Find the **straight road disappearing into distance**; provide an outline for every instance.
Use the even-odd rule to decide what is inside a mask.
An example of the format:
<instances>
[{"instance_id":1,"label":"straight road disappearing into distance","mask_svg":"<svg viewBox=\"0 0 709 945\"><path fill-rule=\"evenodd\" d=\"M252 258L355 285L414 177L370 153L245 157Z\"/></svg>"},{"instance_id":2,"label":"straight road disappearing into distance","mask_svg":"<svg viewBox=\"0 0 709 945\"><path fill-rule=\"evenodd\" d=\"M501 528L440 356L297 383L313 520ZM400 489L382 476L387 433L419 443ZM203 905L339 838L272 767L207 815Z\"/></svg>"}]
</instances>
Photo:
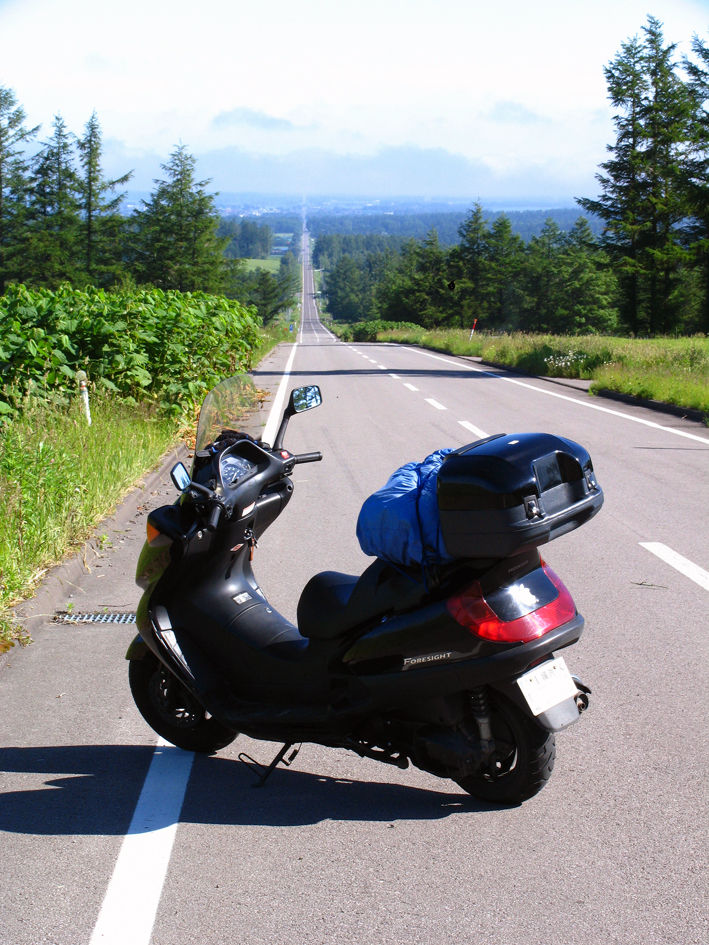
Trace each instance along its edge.
<instances>
[{"instance_id":1,"label":"straight road disappearing into distance","mask_svg":"<svg viewBox=\"0 0 709 945\"><path fill-rule=\"evenodd\" d=\"M254 569L271 603L292 620L304 582L318 570L362 571L368 561L356 545L355 524L361 503L398 466L445 446L457 447L491 433L542 430L576 439L589 450L607 501L592 522L544 548L544 556L569 587L588 624L579 644L563 654L570 668L592 687L591 707L578 724L558 736L556 769L542 793L516 810L473 802L454 785L413 769L402 771L342 752L305 745L291 768L279 768L264 789L257 789L238 752L269 761L275 746L242 738L211 759L159 745L132 705L123 655L133 632L126 626L64 626L37 617L32 648L12 653L0 667L0 849L5 889L0 904L0 944L9 945L116 943L167 945L242 943L485 945L649 945L698 945L709 939L706 908L707 734L709 431L698 423L589 396L582 390L490 369L474 361L393 345L340 343L319 321L306 240L302 323L294 345L282 345L259 365L254 378L277 407L292 387L315 382L323 389L323 406L291 421L286 444L294 453L322 449L324 462L296 467L294 500L257 548ZM113 548L62 592L82 609L135 610L138 593L131 583L148 508L174 499L174 488L162 477L110 534ZM274 410L264 438L273 438L277 417ZM268 408L250 432L262 431Z\"/></svg>"}]
</instances>

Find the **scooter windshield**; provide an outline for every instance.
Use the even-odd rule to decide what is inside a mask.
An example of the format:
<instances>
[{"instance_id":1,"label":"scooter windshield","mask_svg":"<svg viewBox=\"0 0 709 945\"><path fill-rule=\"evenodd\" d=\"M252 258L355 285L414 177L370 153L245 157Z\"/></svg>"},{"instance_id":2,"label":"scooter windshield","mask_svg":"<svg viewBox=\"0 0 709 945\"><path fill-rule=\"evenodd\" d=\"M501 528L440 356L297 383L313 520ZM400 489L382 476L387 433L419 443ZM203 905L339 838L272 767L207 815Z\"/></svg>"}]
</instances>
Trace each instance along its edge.
<instances>
[{"instance_id":1,"label":"scooter windshield","mask_svg":"<svg viewBox=\"0 0 709 945\"><path fill-rule=\"evenodd\" d=\"M239 422L250 408L257 404L257 390L250 375L242 374L225 379L208 393L201 407L196 437L195 450L202 450L217 439L223 429L237 429Z\"/></svg>"}]
</instances>

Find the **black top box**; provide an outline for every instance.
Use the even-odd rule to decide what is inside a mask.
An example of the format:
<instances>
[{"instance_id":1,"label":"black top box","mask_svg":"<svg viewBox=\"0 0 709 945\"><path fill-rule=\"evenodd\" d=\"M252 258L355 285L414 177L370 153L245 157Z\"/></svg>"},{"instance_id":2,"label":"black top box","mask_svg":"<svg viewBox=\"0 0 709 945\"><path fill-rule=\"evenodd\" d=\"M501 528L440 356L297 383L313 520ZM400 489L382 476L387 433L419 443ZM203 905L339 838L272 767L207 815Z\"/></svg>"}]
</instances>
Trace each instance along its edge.
<instances>
[{"instance_id":1,"label":"black top box","mask_svg":"<svg viewBox=\"0 0 709 945\"><path fill-rule=\"evenodd\" d=\"M505 557L545 543L582 525L602 507L603 493L596 480L590 456L582 446L568 439L544 433L521 433L517 434L501 434L464 446L446 457L438 474L437 492L443 541L450 555L462 558Z\"/></svg>"}]
</instances>

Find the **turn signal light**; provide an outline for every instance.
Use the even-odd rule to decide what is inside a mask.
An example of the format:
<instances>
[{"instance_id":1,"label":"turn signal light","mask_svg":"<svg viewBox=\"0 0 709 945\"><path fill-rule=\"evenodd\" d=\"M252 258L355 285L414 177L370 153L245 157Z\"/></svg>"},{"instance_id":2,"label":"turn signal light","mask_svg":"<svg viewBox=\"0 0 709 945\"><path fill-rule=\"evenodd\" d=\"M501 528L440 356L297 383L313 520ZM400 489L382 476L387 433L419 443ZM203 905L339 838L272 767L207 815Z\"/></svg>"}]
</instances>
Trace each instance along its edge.
<instances>
[{"instance_id":1,"label":"turn signal light","mask_svg":"<svg viewBox=\"0 0 709 945\"><path fill-rule=\"evenodd\" d=\"M528 613L510 620L501 619L484 597L479 582L475 582L460 594L452 597L446 601L447 610L456 622L477 636L496 642L509 643L524 643L540 637L573 619L576 614L576 607L570 594L560 579L547 565L543 565L543 571L557 592L554 598ZM518 583L523 585L523 580Z\"/></svg>"},{"instance_id":2,"label":"turn signal light","mask_svg":"<svg viewBox=\"0 0 709 945\"><path fill-rule=\"evenodd\" d=\"M151 547L159 547L167 545L171 543L171 539L166 535L164 534L148 519L146 527L147 541Z\"/></svg>"}]
</instances>

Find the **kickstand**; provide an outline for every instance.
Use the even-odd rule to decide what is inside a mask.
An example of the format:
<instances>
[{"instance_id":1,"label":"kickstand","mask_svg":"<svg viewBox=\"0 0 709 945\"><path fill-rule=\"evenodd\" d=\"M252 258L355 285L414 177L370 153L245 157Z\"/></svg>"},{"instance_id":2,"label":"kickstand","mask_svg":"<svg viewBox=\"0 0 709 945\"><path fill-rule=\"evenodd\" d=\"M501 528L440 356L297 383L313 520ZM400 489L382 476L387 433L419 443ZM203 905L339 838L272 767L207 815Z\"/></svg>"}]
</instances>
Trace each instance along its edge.
<instances>
[{"instance_id":1,"label":"kickstand","mask_svg":"<svg viewBox=\"0 0 709 945\"><path fill-rule=\"evenodd\" d=\"M293 743L285 743L268 766L262 764L254 759L249 755L243 752L238 755L238 760L250 767L256 774L258 781L255 787L263 787L271 774L281 761L286 767L290 766L300 751L301 745L298 745L286 759L285 755L293 747Z\"/></svg>"}]
</instances>

